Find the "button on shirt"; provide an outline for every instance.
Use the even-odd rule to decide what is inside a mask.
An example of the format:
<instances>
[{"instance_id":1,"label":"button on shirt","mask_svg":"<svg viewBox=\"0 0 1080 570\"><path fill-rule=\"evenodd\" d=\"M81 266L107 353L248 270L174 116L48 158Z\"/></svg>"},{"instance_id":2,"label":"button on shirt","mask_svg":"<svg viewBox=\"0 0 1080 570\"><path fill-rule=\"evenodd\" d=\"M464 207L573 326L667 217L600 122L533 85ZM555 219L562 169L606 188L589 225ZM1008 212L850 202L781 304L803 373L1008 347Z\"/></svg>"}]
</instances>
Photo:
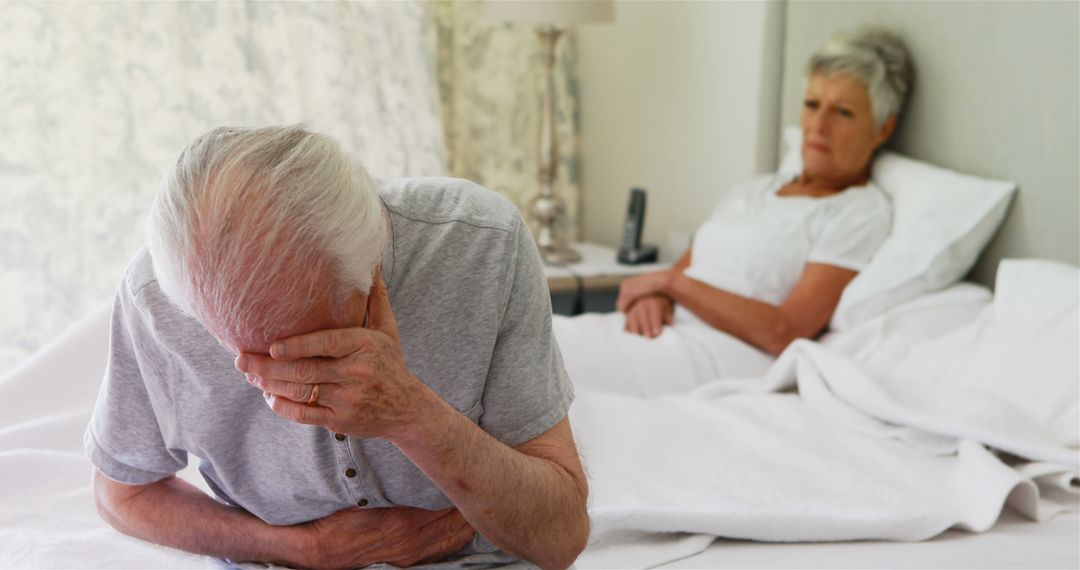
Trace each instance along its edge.
<instances>
[{"instance_id":1,"label":"button on shirt","mask_svg":"<svg viewBox=\"0 0 1080 570\"><path fill-rule=\"evenodd\" d=\"M146 248L134 257L119 288L114 305L107 372L84 442L91 461L107 477L127 484L147 484L169 476L187 465L189 454L199 458L201 473L217 496L276 526L314 520L348 507L408 506L434 510L452 506L447 497L388 440L352 438L278 417L233 365L233 357L194 319L181 313L159 289ZM405 360L414 374L454 408L506 445L514 447L544 433L565 417L573 396L550 325L550 302L537 249L515 206L495 193L463 180L431 178L381 181L379 193L390 222L390 240L383 258L382 272L399 328Z\"/></svg>"}]
</instances>

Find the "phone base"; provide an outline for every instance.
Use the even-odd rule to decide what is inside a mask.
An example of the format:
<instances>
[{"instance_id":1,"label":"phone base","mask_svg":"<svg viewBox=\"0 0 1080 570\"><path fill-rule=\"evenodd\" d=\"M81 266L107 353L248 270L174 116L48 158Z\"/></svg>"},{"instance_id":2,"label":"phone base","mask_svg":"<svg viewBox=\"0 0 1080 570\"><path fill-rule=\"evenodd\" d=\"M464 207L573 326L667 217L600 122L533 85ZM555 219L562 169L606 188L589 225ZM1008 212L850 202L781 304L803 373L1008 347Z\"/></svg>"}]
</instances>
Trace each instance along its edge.
<instances>
[{"instance_id":1,"label":"phone base","mask_svg":"<svg viewBox=\"0 0 1080 570\"><path fill-rule=\"evenodd\" d=\"M626 248L620 248L617 255L617 261L622 264L627 264L631 265L656 262L658 258L658 250L656 246L644 245L637 248L628 249Z\"/></svg>"}]
</instances>

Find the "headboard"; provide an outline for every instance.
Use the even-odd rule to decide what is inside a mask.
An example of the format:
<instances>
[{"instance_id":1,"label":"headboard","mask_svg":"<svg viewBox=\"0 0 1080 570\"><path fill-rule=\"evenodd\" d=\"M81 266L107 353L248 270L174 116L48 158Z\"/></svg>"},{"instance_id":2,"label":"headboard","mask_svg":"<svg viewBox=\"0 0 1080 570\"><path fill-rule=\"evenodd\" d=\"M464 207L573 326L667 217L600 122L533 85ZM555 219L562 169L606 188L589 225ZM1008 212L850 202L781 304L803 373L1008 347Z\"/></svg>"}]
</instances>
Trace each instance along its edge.
<instances>
[{"instance_id":1,"label":"headboard","mask_svg":"<svg viewBox=\"0 0 1080 570\"><path fill-rule=\"evenodd\" d=\"M902 36L910 48L916 68L915 85L899 128L888 146L905 155L973 175L1015 181L1020 186L1004 224L969 275L969 279L991 286L999 259L1010 257L1038 257L1080 264L1080 94L1080 2L849 2L845 1L786 3L781 125L798 125L806 59L837 30L850 30L866 24L887 27Z\"/></svg>"}]
</instances>

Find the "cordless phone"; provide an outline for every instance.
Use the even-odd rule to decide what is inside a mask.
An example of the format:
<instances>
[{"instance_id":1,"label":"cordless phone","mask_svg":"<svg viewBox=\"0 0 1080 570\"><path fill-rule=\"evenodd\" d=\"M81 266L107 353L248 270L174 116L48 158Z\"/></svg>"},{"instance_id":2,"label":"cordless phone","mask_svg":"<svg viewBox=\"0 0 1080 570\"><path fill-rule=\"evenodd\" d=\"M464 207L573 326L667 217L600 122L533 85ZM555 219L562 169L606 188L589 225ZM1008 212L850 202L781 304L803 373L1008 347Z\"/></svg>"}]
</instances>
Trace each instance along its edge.
<instances>
[{"instance_id":1,"label":"cordless phone","mask_svg":"<svg viewBox=\"0 0 1080 570\"><path fill-rule=\"evenodd\" d=\"M643 231L646 201L646 191L640 188L633 188L630 193L626 219L624 224L622 241L617 257L617 261L624 264L634 264L655 262L657 258L657 250L656 246L641 246L641 236Z\"/></svg>"}]
</instances>

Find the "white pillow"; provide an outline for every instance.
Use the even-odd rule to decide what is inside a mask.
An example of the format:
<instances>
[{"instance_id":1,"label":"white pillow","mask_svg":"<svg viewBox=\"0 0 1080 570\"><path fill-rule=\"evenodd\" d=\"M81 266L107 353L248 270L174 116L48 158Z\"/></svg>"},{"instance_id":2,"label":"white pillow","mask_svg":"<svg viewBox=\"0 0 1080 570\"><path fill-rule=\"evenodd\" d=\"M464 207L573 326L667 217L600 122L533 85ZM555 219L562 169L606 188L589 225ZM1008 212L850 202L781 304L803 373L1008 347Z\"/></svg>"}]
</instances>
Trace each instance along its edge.
<instances>
[{"instance_id":1,"label":"white pillow","mask_svg":"<svg viewBox=\"0 0 1080 570\"><path fill-rule=\"evenodd\" d=\"M1003 220L1016 185L1012 182L983 179L962 174L889 152L882 152L875 160L872 173L873 182L891 197L894 211L892 232L872 260L846 288L830 323L833 330L842 330L856 326L902 303L953 284L968 272ZM801 131L795 127L788 127L783 134L788 149L780 165L780 172L794 175L801 172Z\"/></svg>"}]
</instances>

